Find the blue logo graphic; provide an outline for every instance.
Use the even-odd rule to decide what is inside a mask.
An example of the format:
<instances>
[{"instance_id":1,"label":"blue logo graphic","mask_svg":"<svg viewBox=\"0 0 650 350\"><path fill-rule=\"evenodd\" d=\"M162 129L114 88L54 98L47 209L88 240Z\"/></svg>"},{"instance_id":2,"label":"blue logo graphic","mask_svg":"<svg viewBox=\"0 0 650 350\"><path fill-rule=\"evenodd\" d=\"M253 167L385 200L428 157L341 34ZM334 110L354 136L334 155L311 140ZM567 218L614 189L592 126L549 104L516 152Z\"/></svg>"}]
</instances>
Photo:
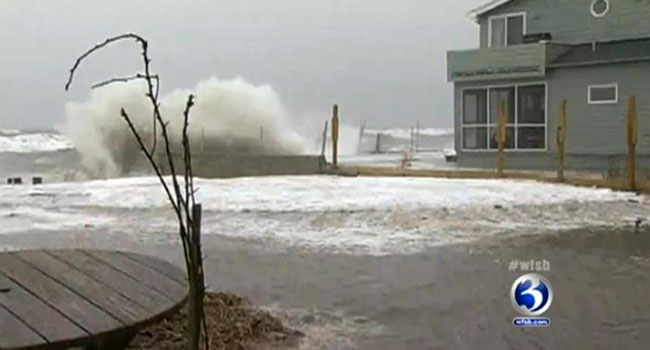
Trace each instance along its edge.
<instances>
[{"instance_id":1,"label":"blue logo graphic","mask_svg":"<svg viewBox=\"0 0 650 350\"><path fill-rule=\"evenodd\" d=\"M529 317L540 316L546 312L551 305L553 298L553 293L552 288L548 280L541 275L532 273L533 274L526 274L520 277L513 283L510 295L512 303L515 309L521 314Z\"/></svg>"}]
</instances>

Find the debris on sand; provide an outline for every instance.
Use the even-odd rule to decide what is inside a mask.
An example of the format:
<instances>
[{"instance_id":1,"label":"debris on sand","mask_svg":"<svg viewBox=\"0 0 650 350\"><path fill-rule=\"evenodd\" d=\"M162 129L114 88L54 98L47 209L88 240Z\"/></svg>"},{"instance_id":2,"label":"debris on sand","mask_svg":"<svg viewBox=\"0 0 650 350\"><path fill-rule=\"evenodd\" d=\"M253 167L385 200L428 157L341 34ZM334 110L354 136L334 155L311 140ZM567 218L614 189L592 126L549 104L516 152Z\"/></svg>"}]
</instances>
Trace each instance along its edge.
<instances>
[{"instance_id":1,"label":"debris on sand","mask_svg":"<svg viewBox=\"0 0 650 350\"><path fill-rule=\"evenodd\" d=\"M280 321L268 312L253 308L248 301L235 295L224 293L207 293L204 307L208 332L210 339L210 350L217 350L234 349L239 350L272 349L286 349L296 346L303 335L299 332L285 328ZM176 314L139 332L126 350L184 350L186 346L186 333L187 316L186 309L184 308Z\"/></svg>"}]
</instances>

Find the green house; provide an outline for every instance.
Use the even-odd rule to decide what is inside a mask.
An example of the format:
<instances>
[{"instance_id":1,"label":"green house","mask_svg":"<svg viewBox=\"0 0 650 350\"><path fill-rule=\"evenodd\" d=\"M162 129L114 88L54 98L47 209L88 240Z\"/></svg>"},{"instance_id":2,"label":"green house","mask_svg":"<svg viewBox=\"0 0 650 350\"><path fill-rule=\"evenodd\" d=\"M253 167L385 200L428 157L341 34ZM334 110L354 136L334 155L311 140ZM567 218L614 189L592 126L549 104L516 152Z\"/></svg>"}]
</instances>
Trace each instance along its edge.
<instances>
[{"instance_id":1,"label":"green house","mask_svg":"<svg viewBox=\"0 0 650 350\"><path fill-rule=\"evenodd\" d=\"M566 154L568 167L605 170L623 168L627 149L627 121L628 101L633 96L637 98L639 127L637 149L640 167L650 167L650 0L496 0L471 11L469 15L480 27L480 48L447 52L448 79L454 86L455 144L459 165L469 167L496 167L496 137L499 106L505 101L507 120L506 162L508 168L529 169L554 168L557 162L556 134L563 99L567 100Z\"/></svg>"}]
</instances>

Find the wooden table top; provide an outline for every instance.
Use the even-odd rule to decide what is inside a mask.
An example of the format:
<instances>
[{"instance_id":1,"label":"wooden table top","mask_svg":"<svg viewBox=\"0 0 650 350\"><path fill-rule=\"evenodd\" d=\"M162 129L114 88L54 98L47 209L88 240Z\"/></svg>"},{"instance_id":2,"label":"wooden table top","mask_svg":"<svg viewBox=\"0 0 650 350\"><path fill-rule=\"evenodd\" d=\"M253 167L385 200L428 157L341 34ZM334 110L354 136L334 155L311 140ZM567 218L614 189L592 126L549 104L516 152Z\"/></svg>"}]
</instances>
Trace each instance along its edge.
<instances>
[{"instance_id":1,"label":"wooden table top","mask_svg":"<svg viewBox=\"0 0 650 350\"><path fill-rule=\"evenodd\" d=\"M69 347L100 343L115 338L132 336L141 328L178 310L185 303L188 293L185 275L181 269L169 263L156 258L131 253L89 250L34 250L16 252L0 253L0 349L64 349Z\"/></svg>"}]
</instances>

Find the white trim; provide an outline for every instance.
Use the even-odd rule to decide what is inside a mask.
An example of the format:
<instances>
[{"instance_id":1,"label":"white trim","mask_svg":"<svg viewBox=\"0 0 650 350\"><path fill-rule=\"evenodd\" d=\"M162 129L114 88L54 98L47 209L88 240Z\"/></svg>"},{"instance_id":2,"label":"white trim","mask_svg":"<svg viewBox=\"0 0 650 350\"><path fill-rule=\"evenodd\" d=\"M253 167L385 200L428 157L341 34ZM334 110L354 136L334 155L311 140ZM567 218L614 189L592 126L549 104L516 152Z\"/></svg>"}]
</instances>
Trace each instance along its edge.
<instances>
[{"instance_id":1,"label":"white trim","mask_svg":"<svg viewBox=\"0 0 650 350\"><path fill-rule=\"evenodd\" d=\"M516 12L492 16L488 17L488 34L487 47L490 48L492 47L492 21L499 19L504 19L504 47L514 46L516 45L508 45L508 19L512 17L518 17L523 16L523 31L522 36L527 34L527 14L524 10L523 12Z\"/></svg>"},{"instance_id":2,"label":"white trim","mask_svg":"<svg viewBox=\"0 0 650 350\"><path fill-rule=\"evenodd\" d=\"M590 6L590 11L593 17L597 18L601 18L608 14L611 8L611 5L609 0L593 0ZM606 3L607 7L605 11L603 13L599 14L595 12L594 7L598 1L603 1Z\"/></svg>"},{"instance_id":3,"label":"white trim","mask_svg":"<svg viewBox=\"0 0 650 350\"><path fill-rule=\"evenodd\" d=\"M513 0L494 0L475 8L474 9L469 11L467 14L471 19L476 19L483 14L495 9L512 1Z\"/></svg>"},{"instance_id":4,"label":"white trim","mask_svg":"<svg viewBox=\"0 0 650 350\"><path fill-rule=\"evenodd\" d=\"M489 93L490 89L509 87L515 87L515 103L517 106L518 100L518 88L528 86L538 86L543 85L545 88L545 115L543 124L518 124L518 108L515 108L515 124L506 124L506 127L515 127L515 144L513 149L504 149L504 152L520 153L524 152L535 153L539 153L548 152L549 148L548 133L548 118L549 108L548 81L537 81L535 82L517 83L496 85L474 86L461 88L460 93L460 144L459 148L461 152L472 153L494 153L498 150L490 148L489 128L497 125L490 123L490 116L489 103L490 97ZM464 124L464 94L466 90L486 90L486 124ZM517 148L517 133L518 127L526 128L527 127L544 127L545 131L545 135L544 148L534 149L521 149ZM485 128L488 130L487 134L487 148L483 149L466 149L464 146L464 128Z\"/></svg>"},{"instance_id":5,"label":"white trim","mask_svg":"<svg viewBox=\"0 0 650 350\"><path fill-rule=\"evenodd\" d=\"M587 100L589 105L615 104L619 103L619 87L618 83L610 83L612 84L589 85L587 88L587 92L588 98ZM592 88L615 88L615 100L592 100Z\"/></svg>"}]
</instances>

